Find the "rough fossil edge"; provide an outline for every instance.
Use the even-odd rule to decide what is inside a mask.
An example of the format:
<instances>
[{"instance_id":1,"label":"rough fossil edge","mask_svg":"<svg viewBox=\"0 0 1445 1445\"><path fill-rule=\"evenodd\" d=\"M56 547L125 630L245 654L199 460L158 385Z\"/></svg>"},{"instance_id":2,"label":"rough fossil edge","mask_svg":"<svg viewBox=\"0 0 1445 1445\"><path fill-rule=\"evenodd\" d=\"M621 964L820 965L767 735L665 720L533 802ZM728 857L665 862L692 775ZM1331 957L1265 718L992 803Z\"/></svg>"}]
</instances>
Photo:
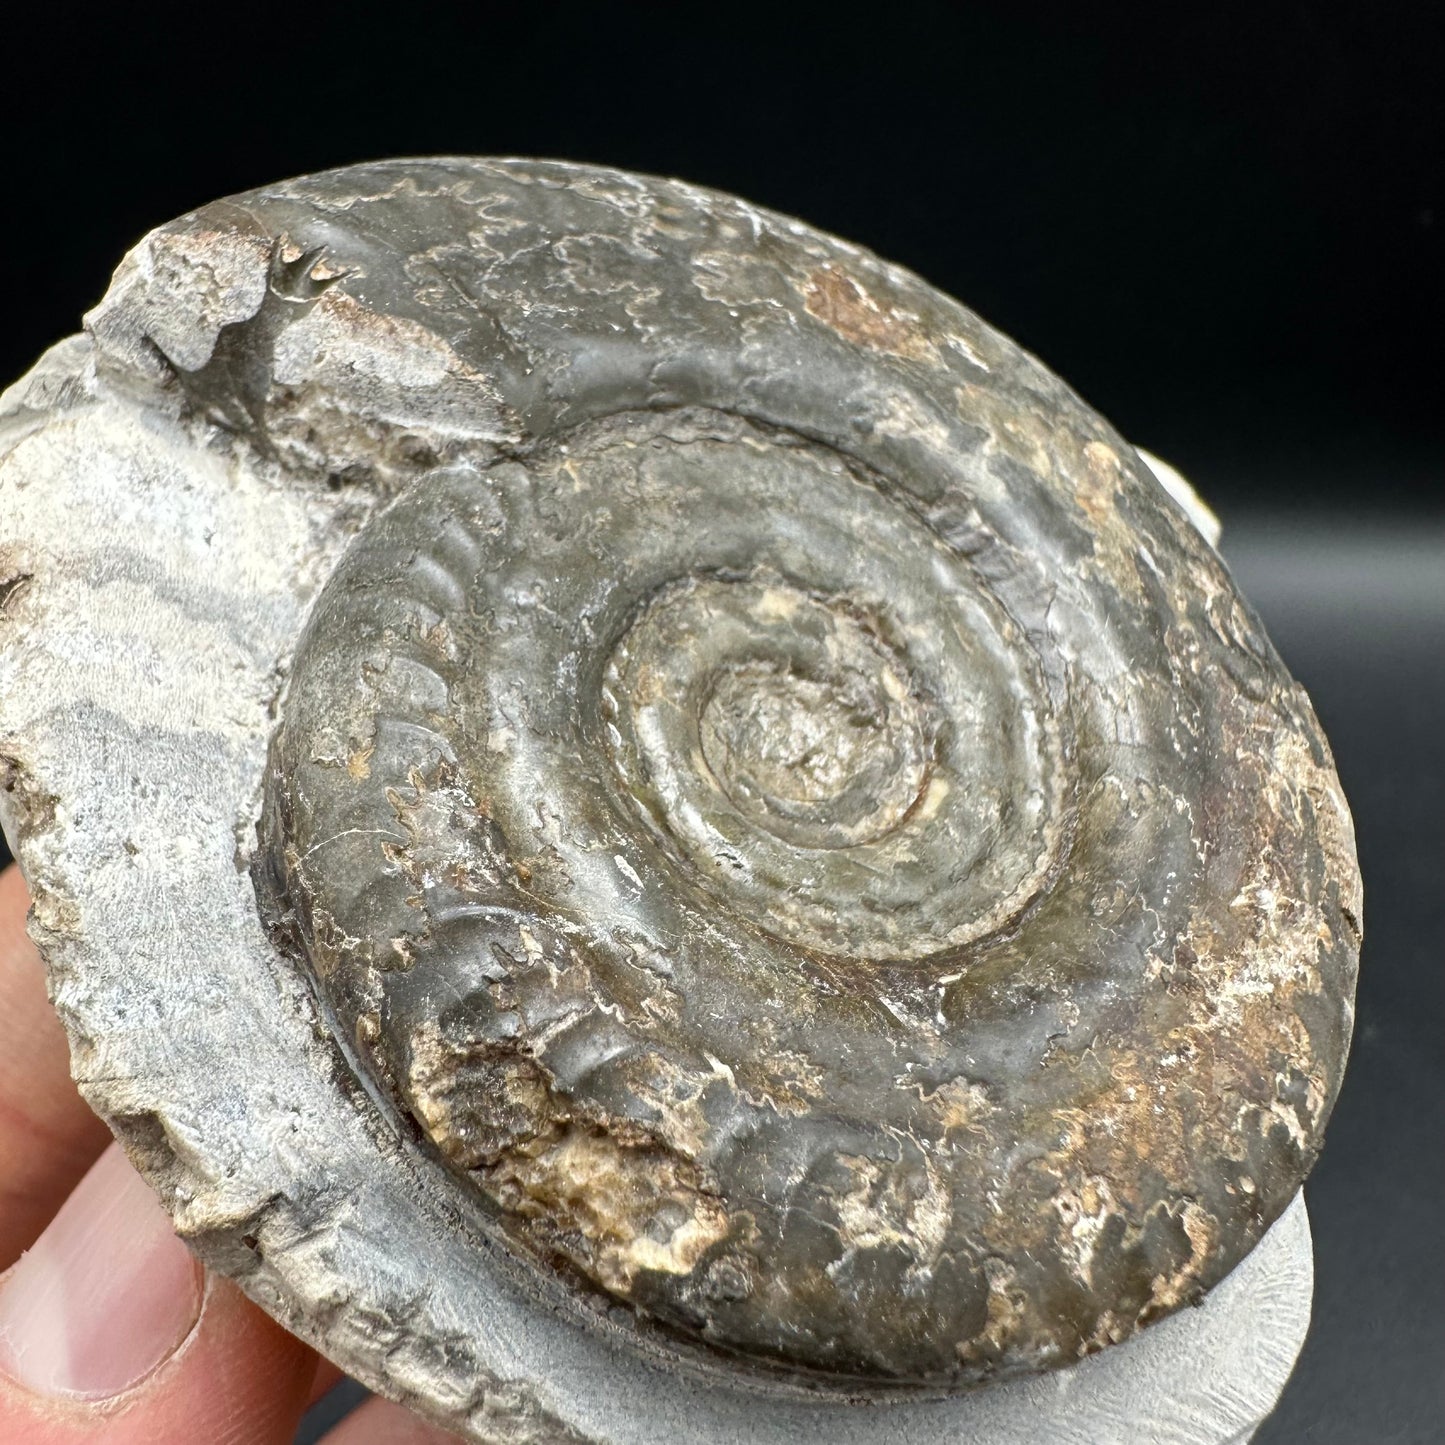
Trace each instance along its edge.
<instances>
[{"instance_id":1,"label":"rough fossil edge","mask_svg":"<svg viewBox=\"0 0 1445 1445\"><path fill-rule=\"evenodd\" d=\"M308 605L347 541L336 499L288 491L220 450L198 449L186 428L131 406L95 379L86 337L58 345L0 403L0 759L3 821L35 896L31 930L48 964L52 996L70 1035L76 1080L160 1195L190 1245L276 1317L368 1385L479 1441L676 1441L1003 1442L1036 1438L1044 1420L1058 1441L1218 1442L1246 1437L1277 1399L1307 1328L1310 1274L1307 1226L1299 1202L1201 1308L1159 1323L1138 1339L1064 1372L951 1399L845 1407L836 1400L780 1399L669 1371L541 1299L469 1221L446 1214L427 1185L432 1165L407 1148L364 1094L337 1086L338 1058L305 990L263 935L246 866L275 698ZM251 1061L240 1086L210 1066L221 1050L244 1050ZM204 579L175 562L199 543L215 560ZM146 931L133 929L135 899L144 899Z\"/></svg>"}]
</instances>

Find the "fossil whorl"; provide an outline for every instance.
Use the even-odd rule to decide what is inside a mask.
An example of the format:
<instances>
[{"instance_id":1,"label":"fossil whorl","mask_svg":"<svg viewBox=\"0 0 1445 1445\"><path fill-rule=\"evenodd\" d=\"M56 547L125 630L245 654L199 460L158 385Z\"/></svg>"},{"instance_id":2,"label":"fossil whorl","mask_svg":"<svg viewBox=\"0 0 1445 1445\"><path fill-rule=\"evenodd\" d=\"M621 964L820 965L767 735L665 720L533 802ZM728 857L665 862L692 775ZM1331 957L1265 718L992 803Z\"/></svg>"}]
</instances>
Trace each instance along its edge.
<instances>
[{"instance_id":1,"label":"fossil whorl","mask_svg":"<svg viewBox=\"0 0 1445 1445\"><path fill-rule=\"evenodd\" d=\"M301 492L322 526L353 532L287 657L251 870L271 934L315 990L349 1071L490 1231L604 1319L706 1368L870 1386L960 1384L1068 1363L1199 1297L1243 1257L1294 1194L1318 1150L1348 1043L1360 906L1350 822L1318 724L1213 551L1124 440L1036 361L954 301L860 249L714 192L575 166L457 160L376 165L295 181L205 208L160 231L91 322L101 370L177 409L201 446Z\"/></svg>"},{"instance_id":2,"label":"fossil whorl","mask_svg":"<svg viewBox=\"0 0 1445 1445\"><path fill-rule=\"evenodd\" d=\"M274 752L265 829L272 883L358 1057L487 1198L520 1246L708 1343L793 1367L887 1380L956 1380L1068 1361L1198 1297L1256 1241L1308 1169L1339 1077L1354 949L1349 828L1316 724L1215 557L1126 444L1024 353L909 275L805 228L681 187L515 167L377 194L338 217L298 196L271 223L337 279L320 302L340 322L352 293L389 318L447 335L507 440L488 458L425 435L436 457L363 531L329 582L301 643ZM273 396L240 399L265 427ZM220 407L222 375L191 385Z\"/></svg>"}]
</instances>

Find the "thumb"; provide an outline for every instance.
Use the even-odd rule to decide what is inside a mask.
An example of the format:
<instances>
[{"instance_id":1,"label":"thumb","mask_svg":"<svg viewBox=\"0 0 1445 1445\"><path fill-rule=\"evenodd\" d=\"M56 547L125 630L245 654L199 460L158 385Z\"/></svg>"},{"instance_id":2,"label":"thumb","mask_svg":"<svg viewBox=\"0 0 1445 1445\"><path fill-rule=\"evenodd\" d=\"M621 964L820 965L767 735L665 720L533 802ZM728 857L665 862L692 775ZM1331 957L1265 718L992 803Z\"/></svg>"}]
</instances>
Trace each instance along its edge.
<instances>
[{"instance_id":1,"label":"thumb","mask_svg":"<svg viewBox=\"0 0 1445 1445\"><path fill-rule=\"evenodd\" d=\"M290 1445L316 1369L317 1356L251 1304L231 1283L205 1274L172 1230L163 1208L113 1144L78 1185L39 1240L0 1281L0 1440L56 1445Z\"/></svg>"}]
</instances>

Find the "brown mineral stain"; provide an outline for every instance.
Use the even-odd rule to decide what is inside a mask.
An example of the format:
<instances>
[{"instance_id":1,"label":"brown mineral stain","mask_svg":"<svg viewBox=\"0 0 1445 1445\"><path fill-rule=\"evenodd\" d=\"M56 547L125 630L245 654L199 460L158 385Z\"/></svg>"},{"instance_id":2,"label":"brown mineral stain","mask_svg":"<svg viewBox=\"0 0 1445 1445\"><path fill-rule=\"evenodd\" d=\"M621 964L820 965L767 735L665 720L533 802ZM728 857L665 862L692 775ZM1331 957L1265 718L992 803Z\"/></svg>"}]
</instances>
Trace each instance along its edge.
<instances>
[{"instance_id":1,"label":"brown mineral stain","mask_svg":"<svg viewBox=\"0 0 1445 1445\"><path fill-rule=\"evenodd\" d=\"M803 292L806 310L845 339L855 345L918 361L937 362L939 353L919 327L916 318L891 306L885 308L854 278L830 263L820 267L812 273Z\"/></svg>"},{"instance_id":2,"label":"brown mineral stain","mask_svg":"<svg viewBox=\"0 0 1445 1445\"><path fill-rule=\"evenodd\" d=\"M986 1090L979 1084L960 1076L951 1079L923 1097L932 1110L943 1131L964 1130L982 1134L982 1123L993 1111Z\"/></svg>"},{"instance_id":3,"label":"brown mineral stain","mask_svg":"<svg viewBox=\"0 0 1445 1445\"><path fill-rule=\"evenodd\" d=\"M1103 528L1113 520L1116 499L1122 483L1122 465L1116 451L1098 440L1084 444L1083 453L1086 465L1078 475L1076 496L1079 503L1096 527Z\"/></svg>"},{"instance_id":4,"label":"brown mineral stain","mask_svg":"<svg viewBox=\"0 0 1445 1445\"><path fill-rule=\"evenodd\" d=\"M988 1285L985 1326L975 1337L957 1342L956 1353L961 1363L965 1365L995 1359L1004 1353L1025 1328L1028 1317L1028 1297L1019 1286L1015 1269L1003 1259L992 1256L984 1259L981 1267Z\"/></svg>"}]
</instances>

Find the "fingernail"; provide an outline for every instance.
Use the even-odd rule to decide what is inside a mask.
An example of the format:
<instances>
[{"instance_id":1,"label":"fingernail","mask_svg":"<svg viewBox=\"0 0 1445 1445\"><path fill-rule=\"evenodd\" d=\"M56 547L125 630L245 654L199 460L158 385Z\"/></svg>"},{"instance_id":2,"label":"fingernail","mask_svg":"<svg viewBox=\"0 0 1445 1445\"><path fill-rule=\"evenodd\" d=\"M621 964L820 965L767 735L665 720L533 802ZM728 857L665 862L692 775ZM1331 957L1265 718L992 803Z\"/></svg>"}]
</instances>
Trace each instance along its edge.
<instances>
[{"instance_id":1,"label":"fingernail","mask_svg":"<svg viewBox=\"0 0 1445 1445\"><path fill-rule=\"evenodd\" d=\"M169 1358L195 1326L202 1303L202 1276L198 1264L176 1236L159 1202L115 1146L110 1146L80 1183L38 1241L0 1284L0 1368L29 1390L43 1395L89 1399L109 1398L137 1384Z\"/></svg>"}]
</instances>

